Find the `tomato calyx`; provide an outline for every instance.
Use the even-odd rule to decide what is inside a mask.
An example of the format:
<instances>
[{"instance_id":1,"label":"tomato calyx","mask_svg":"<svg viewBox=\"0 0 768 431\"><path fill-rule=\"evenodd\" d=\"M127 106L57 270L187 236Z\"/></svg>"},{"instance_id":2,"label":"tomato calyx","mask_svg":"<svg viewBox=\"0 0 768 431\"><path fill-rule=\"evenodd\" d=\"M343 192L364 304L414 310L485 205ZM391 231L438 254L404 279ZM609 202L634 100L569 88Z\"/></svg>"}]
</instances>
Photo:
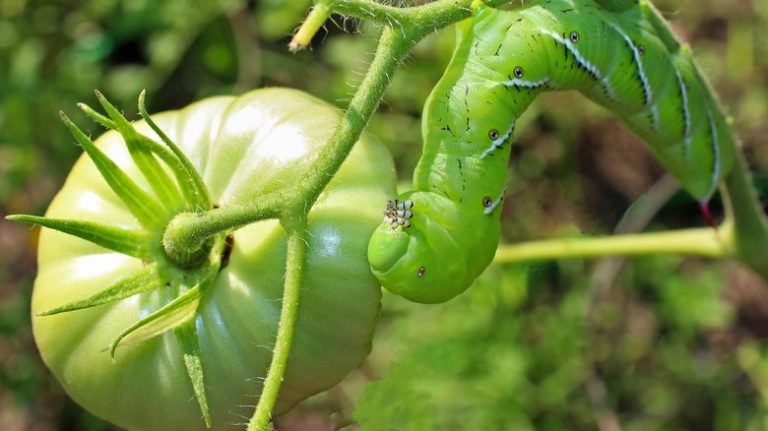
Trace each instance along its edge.
<instances>
[{"instance_id":1,"label":"tomato calyx","mask_svg":"<svg viewBox=\"0 0 768 431\"><path fill-rule=\"evenodd\" d=\"M139 97L139 110L145 121L160 139L162 144L140 132L97 90L96 97L108 116L102 115L83 103L77 105L89 118L121 135L132 161L144 177L144 188L131 177L61 111L60 116L73 136L86 152L107 184L138 222L138 229L110 225L109 219L102 222L49 218L30 215L11 215L7 219L39 225L78 237L110 250L143 260L143 269L132 275L118 280L105 288L88 296L39 313L41 317L79 310L115 302L155 289L168 289L173 299L158 309L142 317L117 335L107 349L114 362L117 347L145 341L172 329L181 348L186 369L206 425L210 427L211 420L206 398L201 355L194 321L200 299L219 273L226 250L226 233L218 233L207 237L192 249L175 250L167 248L162 239L168 227L180 215L194 216L212 208L207 189L200 175L186 156L150 118L144 104L144 91Z\"/></svg>"}]
</instances>

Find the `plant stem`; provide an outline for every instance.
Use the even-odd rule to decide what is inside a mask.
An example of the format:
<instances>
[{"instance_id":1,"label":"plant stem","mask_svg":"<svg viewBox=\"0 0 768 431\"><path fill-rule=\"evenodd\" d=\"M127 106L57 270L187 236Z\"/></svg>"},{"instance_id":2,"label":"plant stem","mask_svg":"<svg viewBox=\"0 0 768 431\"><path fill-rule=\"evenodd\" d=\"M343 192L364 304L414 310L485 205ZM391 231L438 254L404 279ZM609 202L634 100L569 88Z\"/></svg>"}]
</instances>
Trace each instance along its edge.
<instances>
[{"instance_id":1,"label":"plant stem","mask_svg":"<svg viewBox=\"0 0 768 431\"><path fill-rule=\"evenodd\" d=\"M387 27L383 31L373 60L363 80L348 107L341 122L337 127L330 139L327 150L320 154L313 168L299 187L299 191L294 196L293 208L310 208L346 158L376 109L390 80L400 62L416 41L408 32L399 32Z\"/></svg>"},{"instance_id":2,"label":"plant stem","mask_svg":"<svg viewBox=\"0 0 768 431\"><path fill-rule=\"evenodd\" d=\"M261 197L256 201L242 205L232 205L203 212L188 212L179 214L173 218L166 228L163 239L163 245L165 253L172 261L183 264L204 249L206 240L217 233L229 231L256 221L278 217L284 212L284 204L285 199L283 193L273 193Z\"/></svg>"},{"instance_id":3,"label":"plant stem","mask_svg":"<svg viewBox=\"0 0 768 431\"><path fill-rule=\"evenodd\" d=\"M307 46L311 41L318 29L322 26L332 13L333 1L328 1L324 2L318 2L313 8L299 29L294 35L288 46L291 52L295 52Z\"/></svg>"},{"instance_id":4,"label":"plant stem","mask_svg":"<svg viewBox=\"0 0 768 431\"><path fill-rule=\"evenodd\" d=\"M398 25L405 20L406 12L409 9L396 7L368 0L333 0L333 10L344 15L365 19L381 23L393 27Z\"/></svg>"},{"instance_id":5,"label":"plant stem","mask_svg":"<svg viewBox=\"0 0 768 431\"><path fill-rule=\"evenodd\" d=\"M718 230L710 228L687 229L683 230L588 238L563 238L504 245L500 245L494 258L494 263L506 263L567 258L585 258L612 255L682 254L716 258L730 256L733 252L729 247L730 229L728 224Z\"/></svg>"},{"instance_id":6,"label":"plant stem","mask_svg":"<svg viewBox=\"0 0 768 431\"><path fill-rule=\"evenodd\" d=\"M254 414L248 426L248 431L264 431L268 430L272 410L276 402L283 379L292 344L297 316L300 292L304 273L305 257L307 246L307 222L306 217L300 217L285 228L288 232L287 253L284 288L281 311L276 341L271 364L266 377L261 395Z\"/></svg>"},{"instance_id":7,"label":"plant stem","mask_svg":"<svg viewBox=\"0 0 768 431\"><path fill-rule=\"evenodd\" d=\"M439 29L446 25L460 20L469 17L471 13L472 0L440 0L413 7L402 8L368 0L330 0L333 10L341 14L378 22L396 28L409 23L413 26L417 24L431 31ZM499 6L510 2L513 0L486 0L482 3L492 7Z\"/></svg>"}]
</instances>

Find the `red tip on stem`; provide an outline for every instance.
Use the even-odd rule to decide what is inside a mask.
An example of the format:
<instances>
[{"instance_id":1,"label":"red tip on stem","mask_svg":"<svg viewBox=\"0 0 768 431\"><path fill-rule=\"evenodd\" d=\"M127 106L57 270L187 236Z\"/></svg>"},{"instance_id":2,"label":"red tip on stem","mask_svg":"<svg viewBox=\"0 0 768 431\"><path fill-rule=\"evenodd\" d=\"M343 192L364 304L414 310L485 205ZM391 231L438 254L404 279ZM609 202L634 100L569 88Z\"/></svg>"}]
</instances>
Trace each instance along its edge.
<instances>
[{"instance_id":1,"label":"red tip on stem","mask_svg":"<svg viewBox=\"0 0 768 431\"><path fill-rule=\"evenodd\" d=\"M716 228L711 212L709 208L709 200L703 200L698 202L699 208L701 212L704 219L709 226L713 228Z\"/></svg>"}]
</instances>

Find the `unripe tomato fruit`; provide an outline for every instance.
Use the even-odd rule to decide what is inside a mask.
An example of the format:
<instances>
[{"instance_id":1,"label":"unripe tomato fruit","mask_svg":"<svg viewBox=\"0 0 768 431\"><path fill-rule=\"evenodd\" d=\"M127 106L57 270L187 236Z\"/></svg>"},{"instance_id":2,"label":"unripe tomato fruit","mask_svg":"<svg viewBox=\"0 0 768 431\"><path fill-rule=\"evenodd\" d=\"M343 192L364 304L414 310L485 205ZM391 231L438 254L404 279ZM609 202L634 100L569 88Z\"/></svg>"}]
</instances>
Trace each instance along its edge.
<instances>
[{"instance_id":1,"label":"unripe tomato fruit","mask_svg":"<svg viewBox=\"0 0 768 431\"><path fill-rule=\"evenodd\" d=\"M173 298L163 287L113 303L49 316L37 314L90 295L117 280L139 272L148 262L108 250L81 239L44 228L39 239L39 268L32 299L34 337L44 360L67 392L77 402L96 415L125 428L141 430L192 430L205 428L173 331L118 348L114 363L105 350L120 332ZM310 234L294 344L274 415L284 412L299 401L337 383L368 354L380 299L380 287L371 274L365 255L369 238L381 218L382 203L394 194L394 167L386 148L368 137L363 136L309 213ZM312 168L315 155L321 153L340 118L340 111L299 91L275 88L254 91L238 97L212 97L179 110L151 116L183 151L201 175L214 205L221 207L253 201L270 192L290 189ZM257 222L234 231L230 256L201 298L195 319L213 429L240 429L254 409L270 359L280 312L285 264L285 232L276 220ZM123 228L140 228L138 222L112 190L88 157L82 156L48 209L46 217L93 221ZM151 189L134 164L120 135L111 130L95 141L97 145L149 194ZM137 131L157 139L144 122L135 122Z\"/></svg>"}]
</instances>

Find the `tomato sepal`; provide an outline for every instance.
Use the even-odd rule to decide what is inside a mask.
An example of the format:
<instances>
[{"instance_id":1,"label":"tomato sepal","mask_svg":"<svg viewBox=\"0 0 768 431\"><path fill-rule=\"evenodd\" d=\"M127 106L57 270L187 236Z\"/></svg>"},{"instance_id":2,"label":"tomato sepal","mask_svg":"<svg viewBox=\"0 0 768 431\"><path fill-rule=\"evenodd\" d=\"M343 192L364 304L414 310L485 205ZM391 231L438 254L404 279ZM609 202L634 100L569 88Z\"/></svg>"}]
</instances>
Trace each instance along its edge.
<instances>
[{"instance_id":1,"label":"tomato sepal","mask_svg":"<svg viewBox=\"0 0 768 431\"><path fill-rule=\"evenodd\" d=\"M165 280L161 277L158 269L158 265L153 263L148 265L142 270L131 276L121 279L109 287L80 300L74 301L64 305L38 313L37 316L47 316L89 308L114 302L157 288L161 287L165 284Z\"/></svg>"},{"instance_id":2,"label":"tomato sepal","mask_svg":"<svg viewBox=\"0 0 768 431\"><path fill-rule=\"evenodd\" d=\"M150 149L143 145L138 133L135 129L119 111L104 97L102 93L97 90L95 92L97 99L114 123L116 129L123 137L127 148L136 165L148 181L149 185L159 198L161 202L168 203L172 205L178 204L181 196L175 184L167 173L161 166Z\"/></svg>"},{"instance_id":3,"label":"tomato sepal","mask_svg":"<svg viewBox=\"0 0 768 431\"><path fill-rule=\"evenodd\" d=\"M91 139L60 110L61 118L73 136L86 152L94 163L101 174L110 187L126 205L129 210L139 221L145 227L157 226L162 224L162 219L167 217L166 209L155 199L142 189L103 152L97 148Z\"/></svg>"},{"instance_id":4,"label":"tomato sepal","mask_svg":"<svg viewBox=\"0 0 768 431\"><path fill-rule=\"evenodd\" d=\"M143 230L125 229L94 222L68 219L57 219L21 214L6 216L7 220L22 222L39 225L81 238L110 250L114 251L144 260L150 260L152 256L150 249L150 241L148 233Z\"/></svg>"},{"instance_id":5,"label":"tomato sepal","mask_svg":"<svg viewBox=\"0 0 768 431\"><path fill-rule=\"evenodd\" d=\"M176 172L182 191L192 204L194 209L208 210L212 207L207 187L206 187L202 177L192 164L188 157L182 151L155 122L147 112L145 102L146 91L143 89L139 96L138 103L139 111L142 118L164 143L175 157L174 160L178 162L179 166L174 165ZM183 182L182 177L188 180Z\"/></svg>"},{"instance_id":6,"label":"tomato sepal","mask_svg":"<svg viewBox=\"0 0 768 431\"><path fill-rule=\"evenodd\" d=\"M174 328L174 334L181 348L184 362L193 390L204 420L206 427L210 428L212 423L210 411L207 401L202 363L202 353L199 344L198 336L195 324L195 318L193 316Z\"/></svg>"}]
</instances>

